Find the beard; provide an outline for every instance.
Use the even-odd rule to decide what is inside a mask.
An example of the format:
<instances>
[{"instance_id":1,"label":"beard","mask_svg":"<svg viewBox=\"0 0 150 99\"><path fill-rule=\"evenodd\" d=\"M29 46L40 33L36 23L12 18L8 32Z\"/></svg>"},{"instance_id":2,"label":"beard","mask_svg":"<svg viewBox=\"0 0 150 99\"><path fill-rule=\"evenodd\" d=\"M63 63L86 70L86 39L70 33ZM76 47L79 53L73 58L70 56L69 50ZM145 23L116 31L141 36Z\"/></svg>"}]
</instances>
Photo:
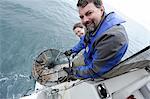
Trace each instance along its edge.
<instances>
[{"instance_id":1,"label":"beard","mask_svg":"<svg viewBox=\"0 0 150 99\"><path fill-rule=\"evenodd\" d=\"M85 23L86 31L90 33L95 31L97 26L96 25L94 22L94 21L90 22L87 22Z\"/></svg>"}]
</instances>

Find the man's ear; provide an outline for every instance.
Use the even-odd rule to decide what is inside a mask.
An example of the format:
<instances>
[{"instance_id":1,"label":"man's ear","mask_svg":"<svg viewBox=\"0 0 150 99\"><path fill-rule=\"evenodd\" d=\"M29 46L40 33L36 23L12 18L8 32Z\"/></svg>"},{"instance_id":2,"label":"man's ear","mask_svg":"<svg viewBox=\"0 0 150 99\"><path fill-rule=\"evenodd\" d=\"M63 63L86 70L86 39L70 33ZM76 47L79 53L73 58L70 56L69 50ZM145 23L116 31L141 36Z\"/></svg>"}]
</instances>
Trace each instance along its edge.
<instances>
[{"instance_id":1,"label":"man's ear","mask_svg":"<svg viewBox=\"0 0 150 99\"><path fill-rule=\"evenodd\" d=\"M105 11L103 4L102 6L101 4L100 11L102 12L101 16L103 16Z\"/></svg>"},{"instance_id":2,"label":"man's ear","mask_svg":"<svg viewBox=\"0 0 150 99\"><path fill-rule=\"evenodd\" d=\"M105 10L103 5L101 5L100 10L104 12L104 10Z\"/></svg>"}]
</instances>

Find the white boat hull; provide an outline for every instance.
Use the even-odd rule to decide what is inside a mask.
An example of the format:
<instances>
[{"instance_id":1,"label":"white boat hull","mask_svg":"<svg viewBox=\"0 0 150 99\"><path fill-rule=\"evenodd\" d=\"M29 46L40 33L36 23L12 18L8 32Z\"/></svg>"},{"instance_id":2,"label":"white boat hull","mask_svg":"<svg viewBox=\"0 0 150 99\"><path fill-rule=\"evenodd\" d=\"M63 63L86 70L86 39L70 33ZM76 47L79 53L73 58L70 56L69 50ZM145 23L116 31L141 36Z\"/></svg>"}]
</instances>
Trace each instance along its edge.
<instances>
[{"instance_id":1,"label":"white boat hull","mask_svg":"<svg viewBox=\"0 0 150 99\"><path fill-rule=\"evenodd\" d=\"M106 89L108 94L106 99L126 99L128 96L133 95L137 98L135 99L149 99L147 98L143 98L147 96L143 96L141 92L141 88L143 88L143 86L148 88L150 86L147 86L150 81L150 74L144 69L141 69L134 71L118 76L107 80L101 81L89 81L81 83L69 89L65 90L63 90L75 83L79 82L77 81L71 82L67 82L51 87L47 87L43 86L38 83L36 84L36 88L34 93L32 95L20 98L21 99L102 99L98 91L97 90L97 86L100 84L104 85ZM148 92L147 97L149 97L150 93L150 89L148 89L149 93Z\"/></svg>"}]
</instances>

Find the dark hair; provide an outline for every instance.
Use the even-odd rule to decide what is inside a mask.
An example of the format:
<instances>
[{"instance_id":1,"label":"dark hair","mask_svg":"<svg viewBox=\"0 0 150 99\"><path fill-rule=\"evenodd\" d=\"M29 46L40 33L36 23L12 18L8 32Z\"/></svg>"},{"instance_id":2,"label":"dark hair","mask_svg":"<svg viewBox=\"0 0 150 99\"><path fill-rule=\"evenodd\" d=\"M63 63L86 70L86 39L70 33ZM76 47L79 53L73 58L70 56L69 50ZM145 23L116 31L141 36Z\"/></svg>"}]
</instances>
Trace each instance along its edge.
<instances>
[{"instance_id":1,"label":"dark hair","mask_svg":"<svg viewBox=\"0 0 150 99\"><path fill-rule=\"evenodd\" d=\"M76 23L73 27L73 30L77 28L77 27L82 28L84 28L84 25L80 22Z\"/></svg>"},{"instance_id":2,"label":"dark hair","mask_svg":"<svg viewBox=\"0 0 150 99\"><path fill-rule=\"evenodd\" d=\"M102 1L100 0L78 0L77 7L85 7L88 3L92 3L92 1L94 5L98 8L100 8L102 4Z\"/></svg>"}]
</instances>

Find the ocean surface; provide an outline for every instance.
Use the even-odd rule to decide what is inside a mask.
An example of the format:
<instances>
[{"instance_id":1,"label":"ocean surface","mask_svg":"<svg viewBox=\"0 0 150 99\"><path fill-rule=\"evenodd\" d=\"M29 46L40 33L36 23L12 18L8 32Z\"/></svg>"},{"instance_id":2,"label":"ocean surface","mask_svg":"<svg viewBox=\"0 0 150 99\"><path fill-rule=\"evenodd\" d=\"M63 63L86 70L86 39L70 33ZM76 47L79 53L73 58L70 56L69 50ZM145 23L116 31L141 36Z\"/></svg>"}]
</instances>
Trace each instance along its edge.
<instances>
[{"instance_id":1,"label":"ocean surface","mask_svg":"<svg viewBox=\"0 0 150 99\"><path fill-rule=\"evenodd\" d=\"M80 21L78 16L78 12L76 6L76 0L18 0L0 0L0 99L18 99L22 96L28 94L34 90L34 85L35 81L31 77L31 71L33 62L35 58L41 52L46 49L52 48L57 49L63 52L66 50L71 48L75 44L76 44L79 39L75 36L72 30L73 25L77 22ZM126 18L127 22L126 26L129 38L129 48L124 58L124 59L139 51L150 44L150 31L146 30L144 27L137 23L133 20Z\"/></svg>"}]
</instances>

